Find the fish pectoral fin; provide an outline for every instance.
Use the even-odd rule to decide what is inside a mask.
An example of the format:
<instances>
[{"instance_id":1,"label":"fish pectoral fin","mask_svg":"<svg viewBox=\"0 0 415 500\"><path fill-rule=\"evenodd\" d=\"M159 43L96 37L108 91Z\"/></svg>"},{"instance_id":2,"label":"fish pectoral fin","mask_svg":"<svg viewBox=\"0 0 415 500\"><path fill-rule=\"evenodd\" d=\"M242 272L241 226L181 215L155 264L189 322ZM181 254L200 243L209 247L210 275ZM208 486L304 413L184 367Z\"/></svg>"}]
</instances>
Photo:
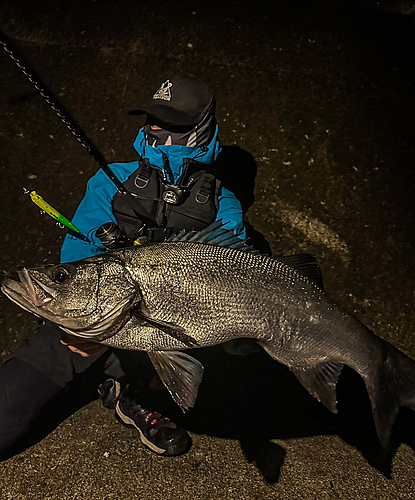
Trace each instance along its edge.
<instances>
[{"instance_id":1,"label":"fish pectoral fin","mask_svg":"<svg viewBox=\"0 0 415 500\"><path fill-rule=\"evenodd\" d=\"M309 392L312 395L328 409L334 413L337 413L337 408L336 385L344 364L336 362L326 362L315 366L297 369L292 369L293 372L298 379Z\"/></svg>"},{"instance_id":2,"label":"fish pectoral fin","mask_svg":"<svg viewBox=\"0 0 415 500\"><path fill-rule=\"evenodd\" d=\"M183 343L187 346L191 348L198 347L198 343L194 338L187 334L183 328L176 324L152 319L145 314L142 310L138 309L134 309L133 314L136 319L144 326L145 325L152 326L160 330Z\"/></svg>"},{"instance_id":3,"label":"fish pectoral fin","mask_svg":"<svg viewBox=\"0 0 415 500\"><path fill-rule=\"evenodd\" d=\"M197 396L199 386L201 382L204 368L200 362L191 356L183 352L177 351L150 351L148 355L156 370L158 375L177 405L184 411L194 406Z\"/></svg>"}]
</instances>

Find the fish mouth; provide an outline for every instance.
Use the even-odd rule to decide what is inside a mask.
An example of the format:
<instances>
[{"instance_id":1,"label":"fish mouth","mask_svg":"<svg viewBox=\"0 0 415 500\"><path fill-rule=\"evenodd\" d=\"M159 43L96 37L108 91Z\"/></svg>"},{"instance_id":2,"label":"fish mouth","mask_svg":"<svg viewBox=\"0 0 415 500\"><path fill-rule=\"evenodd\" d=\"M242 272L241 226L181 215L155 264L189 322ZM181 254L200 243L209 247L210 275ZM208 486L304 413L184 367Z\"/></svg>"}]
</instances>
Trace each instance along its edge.
<instances>
[{"instance_id":1,"label":"fish mouth","mask_svg":"<svg viewBox=\"0 0 415 500\"><path fill-rule=\"evenodd\" d=\"M132 293L122 300L113 308L99 319L86 326L80 326L79 321L85 322L95 314L93 313L76 318L72 318L56 314L47 309L48 304L56 297L58 290L43 283L31 274L28 269L24 268L23 270L18 272L19 281L7 278L1 283L1 291L13 302L28 312L55 323L68 333L84 338L94 338L98 336L102 336L116 324L120 317L126 311L134 304L135 298L135 293Z\"/></svg>"},{"instance_id":2,"label":"fish mouth","mask_svg":"<svg viewBox=\"0 0 415 500\"><path fill-rule=\"evenodd\" d=\"M1 285L1 291L12 301L27 311L32 313L38 316L42 316L39 311L39 309L49 303L56 295L58 291L44 284L34 277L30 275L28 270L25 267L22 271L18 271L20 282L9 278L6 278Z\"/></svg>"}]
</instances>

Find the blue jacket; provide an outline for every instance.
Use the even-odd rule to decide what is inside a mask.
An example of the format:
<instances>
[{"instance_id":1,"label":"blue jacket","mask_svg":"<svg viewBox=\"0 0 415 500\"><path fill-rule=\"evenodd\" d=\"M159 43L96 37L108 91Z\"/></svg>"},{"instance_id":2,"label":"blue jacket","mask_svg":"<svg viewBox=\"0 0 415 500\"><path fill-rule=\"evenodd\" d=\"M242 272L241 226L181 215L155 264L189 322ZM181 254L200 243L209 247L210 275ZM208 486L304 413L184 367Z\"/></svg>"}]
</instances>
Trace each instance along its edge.
<instances>
[{"instance_id":1,"label":"blue jacket","mask_svg":"<svg viewBox=\"0 0 415 500\"><path fill-rule=\"evenodd\" d=\"M68 234L65 239L61 251L61 263L76 261L102 253L106 250L95 236L96 230L103 224L110 221L117 223L111 208L111 201L118 190L101 168L88 182L85 195L78 207L72 220L73 224L93 242L90 244ZM145 136L142 128L139 132L134 144L137 153L143 158L147 158L150 164L163 169L163 162L162 151L168 156L173 173L175 182L181 174L184 158L196 159L200 163L209 164L215 161L220 151L218 136L218 126L216 132L206 151L199 147L189 147L173 145L153 147L145 144ZM219 207L216 220L222 220L226 228L235 230L241 238L245 238L242 209L240 203L232 192L222 187L219 193ZM121 182L125 182L134 171L138 169L139 165L138 160L134 162L109 164L110 168Z\"/></svg>"}]
</instances>

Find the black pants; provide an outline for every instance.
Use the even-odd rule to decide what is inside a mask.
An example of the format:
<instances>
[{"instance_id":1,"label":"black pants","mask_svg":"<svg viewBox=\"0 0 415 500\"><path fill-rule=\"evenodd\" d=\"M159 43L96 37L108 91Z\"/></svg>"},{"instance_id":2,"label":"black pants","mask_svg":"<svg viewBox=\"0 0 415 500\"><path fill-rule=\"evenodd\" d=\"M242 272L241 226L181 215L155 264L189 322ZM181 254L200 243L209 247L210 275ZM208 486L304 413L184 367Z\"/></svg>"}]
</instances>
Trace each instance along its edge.
<instances>
[{"instance_id":1,"label":"black pants","mask_svg":"<svg viewBox=\"0 0 415 500\"><path fill-rule=\"evenodd\" d=\"M51 323L46 323L26 339L15 355L0 368L0 458L10 456L26 448L43 437L71 413L98 396L97 390L99 383L109 377L121 380L127 377L126 373L139 384L150 377L148 362L144 353L118 351L110 349L103 354L83 359L79 354L73 353L60 343L61 330ZM27 434L32 434L32 440L27 438Z\"/></svg>"}]
</instances>

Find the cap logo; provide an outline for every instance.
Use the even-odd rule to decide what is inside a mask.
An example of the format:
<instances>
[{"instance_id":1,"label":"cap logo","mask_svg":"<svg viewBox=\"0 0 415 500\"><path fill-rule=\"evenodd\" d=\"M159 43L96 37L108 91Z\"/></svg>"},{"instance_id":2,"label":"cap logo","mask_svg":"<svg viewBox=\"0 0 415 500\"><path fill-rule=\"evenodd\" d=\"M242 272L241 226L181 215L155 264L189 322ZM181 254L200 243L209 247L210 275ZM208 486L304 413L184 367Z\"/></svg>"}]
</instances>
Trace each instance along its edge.
<instances>
[{"instance_id":1,"label":"cap logo","mask_svg":"<svg viewBox=\"0 0 415 500\"><path fill-rule=\"evenodd\" d=\"M170 89L173 85L169 80L168 80L161 84L161 86L153 96L153 99L162 99L160 100L170 101L172 97Z\"/></svg>"}]
</instances>

